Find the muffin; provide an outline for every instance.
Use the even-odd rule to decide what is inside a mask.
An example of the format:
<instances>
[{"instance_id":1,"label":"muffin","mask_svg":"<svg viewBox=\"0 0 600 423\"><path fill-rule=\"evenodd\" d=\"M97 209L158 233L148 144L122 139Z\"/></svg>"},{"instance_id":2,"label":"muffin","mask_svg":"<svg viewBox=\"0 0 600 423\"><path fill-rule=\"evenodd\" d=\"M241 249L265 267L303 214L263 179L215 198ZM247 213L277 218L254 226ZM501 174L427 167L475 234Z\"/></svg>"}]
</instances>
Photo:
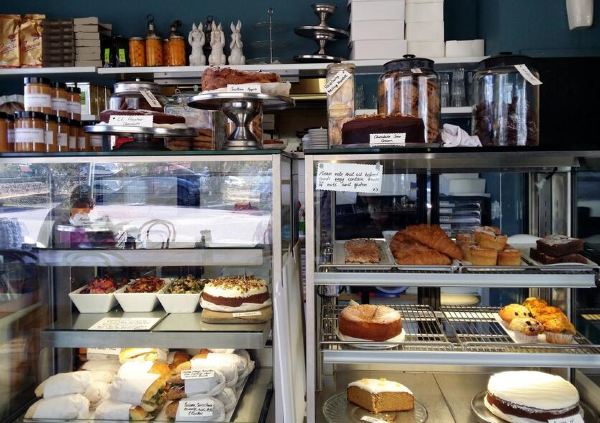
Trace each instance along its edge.
<instances>
[{"instance_id":1,"label":"muffin","mask_svg":"<svg viewBox=\"0 0 600 423\"><path fill-rule=\"evenodd\" d=\"M468 255L470 259L469 261L474 265L487 266L495 266L497 262L497 251L493 249L485 248L478 246L470 246Z\"/></svg>"},{"instance_id":2,"label":"muffin","mask_svg":"<svg viewBox=\"0 0 600 423\"><path fill-rule=\"evenodd\" d=\"M544 315L563 314L563 311L559 308L554 306L550 306L546 305L545 307L539 307L534 310L532 310L532 314L534 318L538 319L540 317Z\"/></svg>"},{"instance_id":3,"label":"muffin","mask_svg":"<svg viewBox=\"0 0 600 423\"><path fill-rule=\"evenodd\" d=\"M509 238L505 235L499 235L493 234L489 232L479 232L479 239L478 243L480 247L492 249L496 251L500 251L504 250L506 246Z\"/></svg>"},{"instance_id":4,"label":"muffin","mask_svg":"<svg viewBox=\"0 0 600 423\"><path fill-rule=\"evenodd\" d=\"M534 314L534 318L544 325L548 322L552 320L559 319L565 321L569 321L566 315L561 311L560 312L543 314L538 314L536 317Z\"/></svg>"},{"instance_id":5,"label":"muffin","mask_svg":"<svg viewBox=\"0 0 600 423\"><path fill-rule=\"evenodd\" d=\"M473 233L468 232L464 232L462 233L457 233L456 238L456 242L459 246L464 243L471 244L475 242L474 235Z\"/></svg>"},{"instance_id":6,"label":"muffin","mask_svg":"<svg viewBox=\"0 0 600 423\"><path fill-rule=\"evenodd\" d=\"M563 315L557 315L553 318L548 320L543 324L547 342L555 344L568 344L572 343L573 338L576 333L576 330L573 324Z\"/></svg>"},{"instance_id":7,"label":"muffin","mask_svg":"<svg viewBox=\"0 0 600 423\"><path fill-rule=\"evenodd\" d=\"M537 320L530 317L515 317L510 323L508 328L514 332L515 340L519 343L534 343L538 342L538 335L544 332L544 326L539 322Z\"/></svg>"},{"instance_id":8,"label":"muffin","mask_svg":"<svg viewBox=\"0 0 600 423\"><path fill-rule=\"evenodd\" d=\"M536 297L529 297L522 303L526 307L534 314L536 310L543 308L548 306L548 303L544 300L540 299Z\"/></svg>"},{"instance_id":9,"label":"muffin","mask_svg":"<svg viewBox=\"0 0 600 423\"><path fill-rule=\"evenodd\" d=\"M474 231L474 238L475 242L479 243L481 238L482 233L485 233L493 235L500 235L500 229L496 227L490 226L481 226L483 227L476 228Z\"/></svg>"},{"instance_id":10,"label":"muffin","mask_svg":"<svg viewBox=\"0 0 600 423\"><path fill-rule=\"evenodd\" d=\"M521 254L519 250L512 248L508 247L501 251L498 252L498 258L497 262L498 266L521 266Z\"/></svg>"},{"instance_id":11,"label":"muffin","mask_svg":"<svg viewBox=\"0 0 600 423\"><path fill-rule=\"evenodd\" d=\"M510 304L503 307L499 310L499 314L501 318L504 322L509 323L516 318L533 318L532 314L526 307L519 304Z\"/></svg>"}]
</instances>

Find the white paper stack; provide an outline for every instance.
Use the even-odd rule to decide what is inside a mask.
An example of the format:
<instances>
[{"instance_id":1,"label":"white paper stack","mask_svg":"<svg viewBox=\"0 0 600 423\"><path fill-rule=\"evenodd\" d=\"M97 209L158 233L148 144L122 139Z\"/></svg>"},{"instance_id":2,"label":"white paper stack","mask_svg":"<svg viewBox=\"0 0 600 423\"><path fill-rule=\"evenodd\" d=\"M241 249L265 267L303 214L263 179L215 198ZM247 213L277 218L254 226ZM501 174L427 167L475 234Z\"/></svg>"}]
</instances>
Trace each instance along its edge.
<instances>
[{"instance_id":1,"label":"white paper stack","mask_svg":"<svg viewBox=\"0 0 600 423\"><path fill-rule=\"evenodd\" d=\"M76 58L75 65L78 66L102 66L101 57L100 32L99 21L97 17L87 17L85 18L74 18L74 25Z\"/></svg>"},{"instance_id":2,"label":"white paper stack","mask_svg":"<svg viewBox=\"0 0 600 423\"><path fill-rule=\"evenodd\" d=\"M444 0L406 0L406 38L408 42L408 53L421 57L429 58L442 57L445 55L444 33L444 13L443 15L444 4Z\"/></svg>"},{"instance_id":3,"label":"white paper stack","mask_svg":"<svg viewBox=\"0 0 600 423\"><path fill-rule=\"evenodd\" d=\"M407 53L407 44L405 38L405 0L349 0L350 8L350 24L351 59L356 60L381 59L391 60L400 58Z\"/></svg>"},{"instance_id":4,"label":"white paper stack","mask_svg":"<svg viewBox=\"0 0 600 423\"><path fill-rule=\"evenodd\" d=\"M446 57L479 57L484 55L484 50L485 44L483 39L475 39L477 40L450 41L446 41L445 52Z\"/></svg>"}]
</instances>

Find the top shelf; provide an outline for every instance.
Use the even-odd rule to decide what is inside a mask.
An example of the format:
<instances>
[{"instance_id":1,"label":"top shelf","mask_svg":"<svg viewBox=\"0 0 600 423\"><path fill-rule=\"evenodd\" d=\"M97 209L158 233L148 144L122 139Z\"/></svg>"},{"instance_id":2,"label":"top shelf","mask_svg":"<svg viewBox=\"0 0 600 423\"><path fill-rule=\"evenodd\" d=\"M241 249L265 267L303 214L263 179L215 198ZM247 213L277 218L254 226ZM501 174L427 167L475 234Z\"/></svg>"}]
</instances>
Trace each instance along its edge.
<instances>
[{"instance_id":1,"label":"top shelf","mask_svg":"<svg viewBox=\"0 0 600 423\"><path fill-rule=\"evenodd\" d=\"M0 69L0 76L8 76L29 75L52 74L62 74L66 75L73 74L87 74L96 72L96 67L46 67L44 68L6 68Z\"/></svg>"}]
</instances>

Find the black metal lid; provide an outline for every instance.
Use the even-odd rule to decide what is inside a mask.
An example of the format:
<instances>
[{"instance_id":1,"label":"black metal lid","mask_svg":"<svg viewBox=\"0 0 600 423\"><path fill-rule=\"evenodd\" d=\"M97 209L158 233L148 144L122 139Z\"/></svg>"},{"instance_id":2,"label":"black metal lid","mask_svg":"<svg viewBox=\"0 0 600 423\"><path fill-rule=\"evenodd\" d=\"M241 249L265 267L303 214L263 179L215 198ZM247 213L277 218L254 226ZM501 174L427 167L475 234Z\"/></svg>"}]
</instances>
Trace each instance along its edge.
<instances>
[{"instance_id":1,"label":"black metal lid","mask_svg":"<svg viewBox=\"0 0 600 423\"><path fill-rule=\"evenodd\" d=\"M418 58L410 54L403 55L403 59L398 59L390 61L384 64L384 70L385 72L401 70L405 70L410 71L411 69L418 68L433 71L434 65L434 61L430 59L424 58Z\"/></svg>"},{"instance_id":2,"label":"black metal lid","mask_svg":"<svg viewBox=\"0 0 600 423\"><path fill-rule=\"evenodd\" d=\"M0 119L7 119L7 114L4 112L0 112Z\"/></svg>"},{"instance_id":3,"label":"black metal lid","mask_svg":"<svg viewBox=\"0 0 600 423\"><path fill-rule=\"evenodd\" d=\"M43 77L25 77L24 79L24 83L25 85L30 84L43 84L50 85L50 79Z\"/></svg>"},{"instance_id":4,"label":"black metal lid","mask_svg":"<svg viewBox=\"0 0 600 423\"><path fill-rule=\"evenodd\" d=\"M29 119L31 118L45 120L47 116L43 113L35 111L18 111L16 112L15 113L15 118L18 119Z\"/></svg>"},{"instance_id":5,"label":"black metal lid","mask_svg":"<svg viewBox=\"0 0 600 423\"><path fill-rule=\"evenodd\" d=\"M51 121L58 122L57 117L56 115L48 114L46 116L46 121Z\"/></svg>"},{"instance_id":6,"label":"black metal lid","mask_svg":"<svg viewBox=\"0 0 600 423\"><path fill-rule=\"evenodd\" d=\"M61 82L53 82L52 85L53 88L58 88L67 90L66 89L67 87L65 83Z\"/></svg>"},{"instance_id":7,"label":"black metal lid","mask_svg":"<svg viewBox=\"0 0 600 423\"><path fill-rule=\"evenodd\" d=\"M67 87L66 90L67 92L74 93L81 93L81 89L77 87Z\"/></svg>"},{"instance_id":8,"label":"black metal lid","mask_svg":"<svg viewBox=\"0 0 600 423\"><path fill-rule=\"evenodd\" d=\"M501 52L496 56L491 57L481 61L478 66L478 70L488 70L496 68L508 67L520 64L526 64L530 69L534 67L534 61L531 57L523 55L514 55L510 52Z\"/></svg>"}]
</instances>

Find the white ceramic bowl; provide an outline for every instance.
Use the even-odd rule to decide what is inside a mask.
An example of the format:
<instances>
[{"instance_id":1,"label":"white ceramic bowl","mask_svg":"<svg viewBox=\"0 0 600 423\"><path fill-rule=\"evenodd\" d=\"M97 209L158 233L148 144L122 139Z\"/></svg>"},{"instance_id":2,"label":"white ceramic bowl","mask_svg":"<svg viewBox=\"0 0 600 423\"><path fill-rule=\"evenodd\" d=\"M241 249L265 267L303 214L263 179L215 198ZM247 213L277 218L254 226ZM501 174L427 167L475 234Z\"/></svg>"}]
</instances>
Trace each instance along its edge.
<instances>
[{"instance_id":1,"label":"white ceramic bowl","mask_svg":"<svg viewBox=\"0 0 600 423\"><path fill-rule=\"evenodd\" d=\"M164 293L159 293L157 297L165 311L169 313L194 313L199 305L200 293L184 293L180 294Z\"/></svg>"},{"instance_id":2,"label":"white ceramic bowl","mask_svg":"<svg viewBox=\"0 0 600 423\"><path fill-rule=\"evenodd\" d=\"M124 287L115 292L115 296L124 312L152 312L158 303L157 294L162 293L162 289L157 292L151 293L128 293L124 292L127 287Z\"/></svg>"},{"instance_id":3,"label":"white ceramic bowl","mask_svg":"<svg viewBox=\"0 0 600 423\"><path fill-rule=\"evenodd\" d=\"M111 310L116 305L117 301L115 297L115 293L103 294L91 294L89 293L85 294L80 292L88 287L86 285L68 294L70 298L75 305L80 313L105 313Z\"/></svg>"}]
</instances>

